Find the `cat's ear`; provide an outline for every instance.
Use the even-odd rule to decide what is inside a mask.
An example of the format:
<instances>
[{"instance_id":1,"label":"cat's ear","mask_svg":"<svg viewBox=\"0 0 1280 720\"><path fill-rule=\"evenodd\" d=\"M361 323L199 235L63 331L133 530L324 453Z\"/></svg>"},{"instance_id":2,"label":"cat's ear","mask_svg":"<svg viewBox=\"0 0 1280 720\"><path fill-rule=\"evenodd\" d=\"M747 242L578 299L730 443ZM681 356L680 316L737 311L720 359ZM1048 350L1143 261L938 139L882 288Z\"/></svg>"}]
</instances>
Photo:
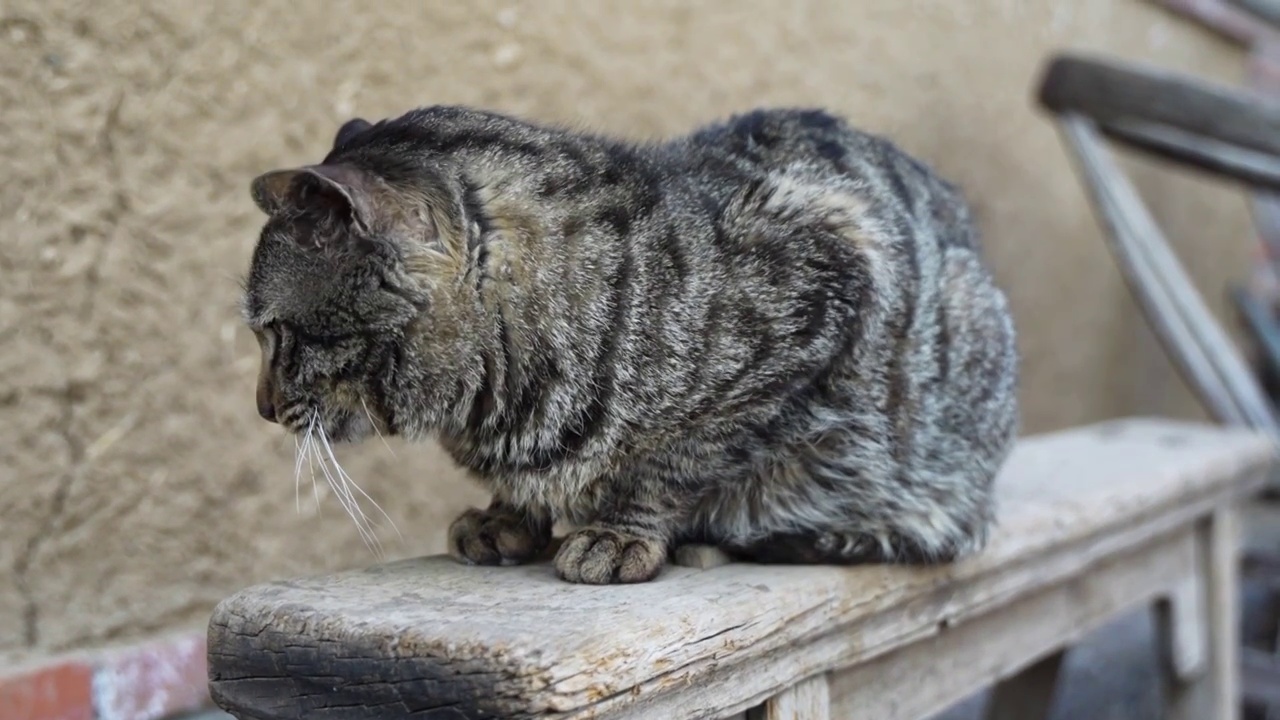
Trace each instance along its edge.
<instances>
[{"instance_id":1,"label":"cat's ear","mask_svg":"<svg viewBox=\"0 0 1280 720\"><path fill-rule=\"evenodd\" d=\"M301 168L308 180L316 181L311 184L320 191L316 197L304 195L304 202L319 202L331 211L348 218L359 232L368 232L374 224L376 207L375 198L375 179L365 171L350 165L340 164L323 164ZM303 184L304 194L308 184Z\"/></svg>"},{"instance_id":2,"label":"cat's ear","mask_svg":"<svg viewBox=\"0 0 1280 720\"><path fill-rule=\"evenodd\" d=\"M361 118L355 118L344 123L337 132L333 144L333 149L335 150L346 144L353 138L368 129L372 127L372 124Z\"/></svg>"},{"instance_id":3,"label":"cat's ear","mask_svg":"<svg viewBox=\"0 0 1280 720\"><path fill-rule=\"evenodd\" d=\"M292 183L299 173L297 168L287 170L276 170L260 175L253 180L250 187L250 194L256 206L263 212L269 216L274 216L285 206Z\"/></svg>"},{"instance_id":4,"label":"cat's ear","mask_svg":"<svg viewBox=\"0 0 1280 720\"><path fill-rule=\"evenodd\" d=\"M367 232L373 225L375 208L374 195L375 179L363 170L346 164L326 164L268 172L256 178L251 185L251 193L255 202L262 211L273 216L290 202L315 206L319 205L346 218L361 232Z\"/></svg>"}]
</instances>

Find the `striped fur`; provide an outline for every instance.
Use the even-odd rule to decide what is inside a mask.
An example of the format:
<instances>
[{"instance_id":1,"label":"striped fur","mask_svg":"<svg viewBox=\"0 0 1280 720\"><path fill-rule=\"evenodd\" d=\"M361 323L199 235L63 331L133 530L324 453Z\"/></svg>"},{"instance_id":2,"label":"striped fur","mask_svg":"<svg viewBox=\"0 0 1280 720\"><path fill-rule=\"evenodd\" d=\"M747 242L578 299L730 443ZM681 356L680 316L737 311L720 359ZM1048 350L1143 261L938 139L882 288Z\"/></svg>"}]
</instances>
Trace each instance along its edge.
<instances>
[{"instance_id":1,"label":"striped fur","mask_svg":"<svg viewBox=\"0 0 1280 720\"><path fill-rule=\"evenodd\" d=\"M770 562L945 562L982 548L994 516L991 485L1017 434L1015 335L1005 298L984 268L966 204L956 189L890 143L819 110L759 110L663 143L631 144L465 108L433 106L375 124L352 120L319 166L264 174L253 183L253 197L269 217L253 256L244 302L247 322L265 340L259 406L295 433L314 410L332 438L357 442L376 430L417 438L434 437L494 495L491 507L466 513L449 531L453 554L472 563L526 562L548 545L553 520L579 525L557 553L556 568L567 581L597 583L645 581L656 575L676 542L714 542L748 559Z\"/></svg>"}]
</instances>

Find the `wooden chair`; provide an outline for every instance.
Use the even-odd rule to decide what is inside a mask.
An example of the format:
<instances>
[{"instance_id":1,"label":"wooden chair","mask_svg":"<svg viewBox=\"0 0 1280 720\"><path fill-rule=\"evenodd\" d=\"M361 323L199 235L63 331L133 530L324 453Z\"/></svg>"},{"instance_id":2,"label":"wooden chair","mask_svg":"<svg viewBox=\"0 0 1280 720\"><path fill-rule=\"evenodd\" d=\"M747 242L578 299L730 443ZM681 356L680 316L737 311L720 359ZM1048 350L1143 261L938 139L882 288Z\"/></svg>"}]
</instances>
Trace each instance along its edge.
<instances>
[{"instance_id":1,"label":"wooden chair","mask_svg":"<svg viewBox=\"0 0 1280 720\"><path fill-rule=\"evenodd\" d=\"M1227 88L1154 68L1079 55L1063 55L1050 62L1040 89L1039 102L1054 115L1107 234L1108 243L1133 295L1170 358L1210 413L1221 422L1255 428L1280 445L1280 428L1272 401L1253 370L1208 309L1135 190L1106 148L1103 137L1270 193L1280 189L1280 102L1251 90ZM1254 295L1236 288L1232 297L1257 344L1260 363L1274 363L1280 356L1280 341L1272 311ZM1246 647L1243 656L1245 701L1261 705L1280 705L1280 660ZM1280 547L1253 547L1245 567L1249 573L1280 581ZM1255 210L1263 238L1267 238L1275 198L1255 197ZM1277 500L1275 483L1266 485L1256 502L1274 512Z\"/></svg>"}]
</instances>

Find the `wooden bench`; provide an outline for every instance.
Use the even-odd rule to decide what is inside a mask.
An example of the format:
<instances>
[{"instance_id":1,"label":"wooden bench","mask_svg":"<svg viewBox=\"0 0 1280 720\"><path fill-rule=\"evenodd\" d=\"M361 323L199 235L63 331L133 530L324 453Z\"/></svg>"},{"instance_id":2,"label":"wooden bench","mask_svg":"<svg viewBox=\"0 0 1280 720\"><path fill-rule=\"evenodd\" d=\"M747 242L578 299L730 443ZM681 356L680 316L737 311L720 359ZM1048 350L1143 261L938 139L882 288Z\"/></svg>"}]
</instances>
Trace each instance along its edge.
<instances>
[{"instance_id":1,"label":"wooden bench","mask_svg":"<svg viewBox=\"0 0 1280 720\"><path fill-rule=\"evenodd\" d=\"M443 556L410 559L352 572L277 582L250 588L219 603L209 625L210 692L218 704L241 720L383 718L726 718L923 718L996 681L990 717L1035 720L1048 708L1061 650L1118 613L1148 605L1159 610L1168 650L1170 718L1235 718L1237 675L1236 587L1237 503L1262 485L1273 460L1272 443L1250 430L1135 418L1024 439L999 478L1000 526L986 552L961 563L933 568L715 565L709 552L681 552L686 561L711 568L673 567L648 584L597 587L562 583L547 564L505 568L465 567Z\"/></svg>"}]
</instances>

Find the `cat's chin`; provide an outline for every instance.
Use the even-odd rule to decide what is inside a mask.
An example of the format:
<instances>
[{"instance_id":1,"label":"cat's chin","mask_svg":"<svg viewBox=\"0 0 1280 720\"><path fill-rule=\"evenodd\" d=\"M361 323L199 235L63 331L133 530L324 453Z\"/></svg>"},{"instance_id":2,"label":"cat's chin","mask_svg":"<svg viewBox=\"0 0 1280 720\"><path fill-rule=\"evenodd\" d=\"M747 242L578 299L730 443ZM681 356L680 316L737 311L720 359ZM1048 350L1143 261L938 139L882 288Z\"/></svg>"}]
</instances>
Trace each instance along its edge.
<instances>
[{"instance_id":1,"label":"cat's chin","mask_svg":"<svg viewBox=\"0 0 1280 720\"><path fill-rule=\"evenodd\" d=\"M331 442L338 444L358 444L383 433L374 425L372 418L360 413L347 413L330 422L325 422L325 430Z\"/></svg>"}]
</instances>

